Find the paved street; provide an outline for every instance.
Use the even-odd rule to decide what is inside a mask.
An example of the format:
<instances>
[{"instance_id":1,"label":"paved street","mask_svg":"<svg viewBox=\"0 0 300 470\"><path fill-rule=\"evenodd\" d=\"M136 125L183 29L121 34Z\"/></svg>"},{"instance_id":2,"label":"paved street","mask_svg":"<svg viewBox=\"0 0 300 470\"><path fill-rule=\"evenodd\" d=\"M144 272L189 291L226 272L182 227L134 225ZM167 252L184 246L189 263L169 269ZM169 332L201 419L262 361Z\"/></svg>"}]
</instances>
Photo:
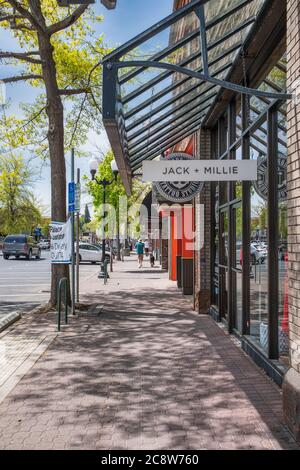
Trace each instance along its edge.
<instances>
[{"instance_id":1,"label":"paved street","mask_svg":"<svg viewBox=\"0 0 300 470\"><path fill-rule=\"evenodd\" d=\"M42 251L42 260L35 259L28 261L23 258L17 260L13 258L6 260L0 255L0 315L6 314L15 311L22 313L27 312L40 304L48 301L50 289L50 251ZM99 266L91 265L90 263L80 264L80 269L81 281L83 282L99 270Z\"/></svg>"},{"instance_id":2,"label":"paved street","mask_svg":"<svg viewBox=\"0 0 300 470\"><path fill-rule=\"evenodd\" d=\"M74 316L60 334L56 335L54 314L27 315L10 331L0 338L0 346L5 352L1 367L9 376L0 389L0 445L4 449L299 449L284 425L282 415L281 391L251 360L209 316L200 316L192 311L190 303L158 267L152 269L145 263L144 269L138 270L135 256L117 264L106 287L94 274L85 285L89 287L81 300L104 306L99 316L83 314ZM37 341L25 364L15 373L12 366L15 353L13 345L17 346L19 341L24 345L24 330L30 342Z\"/></svg>"}]
</instances>

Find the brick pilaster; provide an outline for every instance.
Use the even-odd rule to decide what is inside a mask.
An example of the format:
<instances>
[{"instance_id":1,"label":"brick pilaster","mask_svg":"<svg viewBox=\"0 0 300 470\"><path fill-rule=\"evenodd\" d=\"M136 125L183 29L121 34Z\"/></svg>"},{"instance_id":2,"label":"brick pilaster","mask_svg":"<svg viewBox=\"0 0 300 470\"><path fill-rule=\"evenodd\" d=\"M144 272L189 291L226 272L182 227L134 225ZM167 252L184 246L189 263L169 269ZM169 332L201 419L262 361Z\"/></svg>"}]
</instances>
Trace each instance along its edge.
<instances>
[{"instance_id":1,"label":"brick pilaster","mask_svg":"<svg viewBox=\"0 0 300 470\"><path fill-rule=\"evenodd\" d=\"M212 229L211 212L211 196L210 183L205 183L201 192L195 199L195 204L204 204L204 247L199 251L195 251L194 258L195 288L195 309L201 313L207 313L210 306L211 292L211 233ZM197 158L204 159L211 159L211 135L210 131L201 129L195 136L196 143L195 145L196 151L195 153Z\"/></svg>"},{"instance_id":2,"label":"brick pilaster","mask_svg":"<svg viewBox=\"0 0 300 470\"><path fill-rule=\"evenodd\" d=\"M295 98L289 102L287 118L288 136L288 221L289 231L288 235L289 283L289 324L290 358L291 369L286 375L283 387L283 402L285 419L296 437L300 442L300 287L300 173L300 56L300 5L299 0L287 0L287 85L290 90L298 91L298 102Z\"/></svg>"}]
</instances>

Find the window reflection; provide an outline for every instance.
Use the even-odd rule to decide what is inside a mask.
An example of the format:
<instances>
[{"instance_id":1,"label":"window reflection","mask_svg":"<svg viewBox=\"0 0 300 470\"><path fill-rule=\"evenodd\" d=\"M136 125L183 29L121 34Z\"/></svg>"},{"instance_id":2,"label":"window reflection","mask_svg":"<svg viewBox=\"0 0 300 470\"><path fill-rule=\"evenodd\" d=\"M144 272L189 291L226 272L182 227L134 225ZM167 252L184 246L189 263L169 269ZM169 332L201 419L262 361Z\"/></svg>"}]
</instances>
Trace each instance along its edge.
<instances>
[{"instance_id":1,"label":"window reflection","mask_svg":"<svg viewBox=\"0 0 300 470\"><path fill-rule=\"evenodd\" d=\"M287 205L286 201L279 202L279 229L278 252L278 259L279 267L278 271L279 281L278 287L279 293L279 306L278 304L279 312L279 352L281 361L288 365L289 360L288 355L289 348L288 337L289 328L288 319L288 263L287 240Z\"/></svg>"},{"instance_id":2,"label":"window reflection","mask_svg":"<svg viewBox=\"0 0 300 470\"><path fill-rule=\"evenodd\" d=\"M266 201L261 198L256 192L254 186L251 187L251 232L250 255L250 335L254 337L260 344L263 349L267 350L268 330L268 256L267 233L267 206Z\"/></svg>"},{"instance_id":3,"label":"window reflection","mask_svg":"<svg viewBox=\"0 0 300 470\"><path fill-rule=\"evenodd\" d=\"M242 206L240 205L233 208L234 237L233 244L234 242L233 259L233 269L234 300L235 320L234 325L237 330L242 333L242 271Z\"/></svg>"},{"instance_id":4,"label":"window reflection","mask_svg":"<svg viewBox=\"0 0 300 470\"><path fill-rule=\"evenodd\" d=\"M220 299L221 315L228 319L228 267L228 214L227 210L220 212L221 221L220 226L220 261L219 276L220 293L221 297Z\"/></svg>"}]
</instances>

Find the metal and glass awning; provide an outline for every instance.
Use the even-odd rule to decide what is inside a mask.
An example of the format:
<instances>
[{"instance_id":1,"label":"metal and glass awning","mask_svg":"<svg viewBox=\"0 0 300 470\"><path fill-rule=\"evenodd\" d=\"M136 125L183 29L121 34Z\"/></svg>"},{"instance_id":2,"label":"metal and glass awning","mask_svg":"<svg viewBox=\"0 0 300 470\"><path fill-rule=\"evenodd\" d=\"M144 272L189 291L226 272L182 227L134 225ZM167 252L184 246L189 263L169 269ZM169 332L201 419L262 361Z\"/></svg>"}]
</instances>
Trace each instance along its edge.
<instances>
[{"instance_id":1,"label":"metal and glass awning","mask_svg":"<svg viewBox=\"0 0 300 470\"><path fill-rule=\"evenodd\" d=\"M103 120L126 190L130 191L131 175L140 168L144 160L153 159L198 130L221 89L225 88L238 93L244 93L264 99L285 99L290 96L283 93L253 89L226 80L238 55L243 56L243 45L263 12L265 7L272 0L192 0L188 4L137 36L105 57L103 64Z\"/></svg>"}]
</instances>

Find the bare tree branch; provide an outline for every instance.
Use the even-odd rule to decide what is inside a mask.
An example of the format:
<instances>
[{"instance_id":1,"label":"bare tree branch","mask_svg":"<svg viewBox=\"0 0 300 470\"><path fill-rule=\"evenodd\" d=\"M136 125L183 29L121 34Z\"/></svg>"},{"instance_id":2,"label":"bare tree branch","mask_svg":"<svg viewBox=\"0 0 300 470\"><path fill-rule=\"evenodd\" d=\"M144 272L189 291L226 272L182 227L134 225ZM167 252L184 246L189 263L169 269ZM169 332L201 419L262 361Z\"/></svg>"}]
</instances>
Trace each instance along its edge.
<instances>
[{"instance_id":1,"label":"bare tree branch","mask_svg":"<svg viewBox=\"0 0 300 470\"><path fill-rule=\"evenodd\" d=\"M10 77L1 79L2 82L5 83L11 83L15 82L28 80L35 79L42 79L44 78L40 75L30 74L26 75L23 75Z\"/></svg>"},{"instance_id":2,"label":"bare tree branch","mask_svg":"<svg viewBox=\"0 0 300 470\"><path fill-rule=\"evenodd\" d=\"M10 15L0 16L0 22L6 21L10 21L13 20L13 21L17 19L24 19L24 16L20 15L11 15L13 14Z\"/></svg>"},{"instance_id":3,"label":"bare tree branch","mask_svg":"<svg viewBox=\"0 0 300 470\"><path fill-rule=\"evenodd\" d=\"M28 121L23 124L22 125L22 126L18 129L23 128L23 129L31 123L35 121L42 113L46 108L46 106L43 106L38 112L31 117Z\"/></svg>"},{"instance_id":4,"label":"bare tree branch","mask_svg":"<svg viewBox=\"0 0 300 470\"><path fill-rule=\"evenodd\" d=\"M96 108L99 112L101 114L102 114L102 110L100 106L98 104L92 91L90 95L91 96L93 101Z\"/></svg>"},{"instance_id":5,"label":"bare tree branch","mask_svg":"<svg viewBox=\"0 0 300 470\"><path fill-rule=\"evenodd\" d=\"M24 23L19 23L17 24L16 24L12 26L11 27L12 30L21 30L36 31L34 27L29 25L27 25Z\"/></svg>"},{"instance_id":6,"label":"bare tree branch","mask_svg":"<svg viewBox=\"0 0 300 470\"><path fill-rule=\"evenodd\" d=\"M50 35L65 29L69 27L76 22L79 17L85 12L89 5L85 4L86 5L82 5L76 9L73 13L62 20L48 27L47 30Z\"/></svg>"},{"instance_id":7,"label":"bare tree branch","mask_svg":"<svg viewBox=\"0 0 300 470\"><path fill-rule=\"evenodd\" d=\"M77 89L60 89L59 92L60 95L64 95L68 96L82 94L86 94L91 92L90 88L81 88Z\"/></svg>"},{"instance_id":8,"label":"bare tree branch","mask_svg":"<svg viewBox=\"0 0 300 470\"><path fill-rule=\"evenodd\" d=\"M74 138L76 133L81 116L82 113L84 108L85 102L87 98L87 94L86 93L82 101L78 115L73 129L72 135L70 140L69 147L72 147L73 141Z\"/></svg>"},{"instance_id":9,"label":"bare tree branch","mask_svg":"<svg viewBox=\"0 0 300 470\"><path fill-rule=\"evenodd\" d=\"M33 55L37 55L38 53L37 51L37 54L28 52L22 53L16 52L12 52L0 51L0 59L4 59L11 58L17 59L22 61L26 61L35 64L42 64L42 62L40 59L36 59L30 56Z\"/></svg>"},{"instance_id":10,"label":"bare tree branch","mask_svg":"<svg viewBox=\"0 0 300 470\"><path fill-rule=\"evenodd\" d=\"M30 24L34 27L34 29L44 34L47 32L45 28L38 21L33 15L30 11L25 8L16 0L7 0L7 4L8 3L17 11L24 17L29 20Z\"/></svg>"}]
</instances>

